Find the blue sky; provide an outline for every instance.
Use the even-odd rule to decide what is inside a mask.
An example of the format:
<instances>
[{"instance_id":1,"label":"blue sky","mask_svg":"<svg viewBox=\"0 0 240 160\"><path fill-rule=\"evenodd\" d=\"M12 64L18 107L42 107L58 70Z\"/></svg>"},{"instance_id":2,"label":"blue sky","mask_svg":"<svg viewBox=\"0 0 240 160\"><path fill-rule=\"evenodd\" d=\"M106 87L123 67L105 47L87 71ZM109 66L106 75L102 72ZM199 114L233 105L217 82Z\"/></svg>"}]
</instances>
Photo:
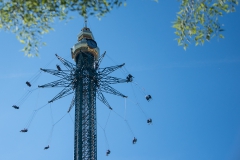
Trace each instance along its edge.
<instances>
[{"instance_id":1,"label":"blue sky","mask_svg":"<svg viewBox=\"0 0 240 160\"><path fill-rule=\"evenodd\" d=\"M109 102L118 114L111 112L108 123L109 109L97 100L98 140L98 160L211 160L240 160L240 83L240 43L239 39L240 17L239 6L236 13L228 14L220 19L224 26L224 39L219 40L215 38L199 47L192 45L185 51L177 45L172 24L179 9L179 3L175 1L162 1L158 3L148 0L140 1L129 1L126 6L114 10L100 20L93 17L89 19L88 25L93 33L101 52L107 51L107 55L102 63L102 67L126 63L125 67L135 78L135 83L114 85L120 92L129 96L125 104L125 100L119 97L105 94ZM73 159L73 119L74 115L73 111L53 127L52 138L49 138L53 124L64 116L69 107L72 95L55 102L38 111L29 128L29 133L20 133L34 110L44 105L61 90L60 88L48 89L38 89L32 93L19 110L14 110L11 106L15 104L29 88L24 83L42 68L54 69L56 64L63 66L55 57L55 53L72 62L69 49L77 42L77 36L84 24L82 18L76 16L74 20L67 23L57 22L52 25L56 30L44 36L43 41L47 42L47 46L40 49L40 58L26 58L20 50L23 46L17 40L14 34L2 31L0 32L1 52L0 66L1 70L0 81L1 87L0 98L0 160L48 160L56 159L60 160ZM53 81L56 77L43 73L33 87ZM126 70L118 70L113 75L117 77L126 78ZM154 99L149 102L145 101L144 94L151 94ZM147 118L153 118L153 125L146 124ZM138 141L136 145L132 144L133 135L137 137ZM105 153L108 148L112 151L108 158ZM43 148L50 143L50 149L44 151ZM105 125L106 140L101 126ZM125 115L131 129L127 126L124 120ZM144 112L140 110L136 103L140 105ZM45 67L52 60L49 66Z\"/></svg>"}]
</instances>

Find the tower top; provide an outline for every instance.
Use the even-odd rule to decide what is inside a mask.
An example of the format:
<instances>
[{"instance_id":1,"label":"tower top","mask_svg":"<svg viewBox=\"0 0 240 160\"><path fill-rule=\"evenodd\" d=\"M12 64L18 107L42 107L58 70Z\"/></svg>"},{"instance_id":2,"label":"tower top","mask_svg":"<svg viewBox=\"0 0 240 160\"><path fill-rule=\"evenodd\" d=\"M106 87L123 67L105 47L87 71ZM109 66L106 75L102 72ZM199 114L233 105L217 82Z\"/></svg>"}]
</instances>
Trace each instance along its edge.
<instances>
[{"instance_id":1,"label":"tower top","mask_svg":"<svg viewBox=\"0 0 240 160\"><path fill-rule=\"evenodd\" d=\"M82 28L80 33L78 35L78 41L81 41L83 38L92 39L94 40L93 34L92 33L90 29L90 28L87 27L87 20L86 18L84 24L85 22L85 24L83 28Z\"/></svg>"},{"instance_id":2,"label":"tower top","mask_svg":"<svg viewBox=\"0 0 240 160\"><path fill-rule=\"evenodd\" d=\"M87 27L87 21L85 18L85 24L83 28L82 28L80 33L79 33L77 37L78 37L78 42L71 48L72 60L73 58L75 62L79 53L83 52L92 54L95 58L96 59L98 59L99 53L99 48L97 47L97 43L96 43L93 35L90 29L90 28Z\"/></svg>"}]
</instances>

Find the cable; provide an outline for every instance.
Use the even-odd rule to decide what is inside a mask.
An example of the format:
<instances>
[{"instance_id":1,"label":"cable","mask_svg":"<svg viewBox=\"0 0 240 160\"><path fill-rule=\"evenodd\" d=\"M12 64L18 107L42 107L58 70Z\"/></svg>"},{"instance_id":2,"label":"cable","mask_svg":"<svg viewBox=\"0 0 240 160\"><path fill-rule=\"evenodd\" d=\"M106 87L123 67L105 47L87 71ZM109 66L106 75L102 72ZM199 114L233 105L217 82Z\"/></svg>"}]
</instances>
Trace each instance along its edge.
<instances>
[{"instance_id":1,"label":"cable","mask_svg":"<svg viewBox=\"0 0 240 160\"><path fill-rule=\"evenodd\" d=\"M125 68L127 67L123 66L122 70L126 70L124 72L128 74L131 73Z\"/></svg>"},{"instance_id":2,"label":"cable","mask_svg":"<svg viewBox=\"0 0 240 160\"><path fill-rule=\"evenodd\" d=\"M106 122L104 129L106 129L107 124L111 113L111 109L110 111Z\"/></svg>"},{"instance_id":3,"label":"cable","mask_svg":"<svg viewBox=\"0 0 240 160\"><path fill-rule=\"evenodd\" d=\"M104 129L97 121L97 123L100 127L100 128L104 130Z\"/></svg>"},{"instance_id":4,"label":"cable","mask_svg":"<svg viewBox=\"0 0 240 160\"><path fill-rule=\"evenodd\" d=\"M51 129L49 137L47 141L48 146L51 142L54 129L55 125L61 121L67 114L66 112L58 121L53 124Z\"/></svg>"},{"instance_id":5,"label":"cable","mask_svg":"<svg viewBox=\"0 0 240 160\"><path fill-rule=\"evenodd\" d=\"M32 82L35 78L36 77L37 77L40 72L41 74L41 70L39 71L38 71L27 81Z\"/></svg>"},{"instance_id":6,"label":"cable","mask_svg":"<svg viewBox=\"0 0 240 160\"><path fill-rule=\"evenodd\" d=\"M121 118L124 120L125 120L124 117L123 117L119 114L113 110L111 110Z\"/></svg>"},{"instance_id":7,"label":"cable","mask_svg":"<svg viewBox=\"0 0 240 160\"><path fill-rule=\"evenodd\" d=\"M105 124L104 129L97 121L97 123L103 131L105 139L105 144L107 145L107 149L109 149L109 145L108 140L106 134L106 130L107 124L109 120L111 112L111 111L110 109L107 120Z\"/></svg>"},{"instance_id":8,"label":"cable","mask_svg":"<svg viewBox=\"0 0 240 160\"><path fill-rule=\"evenodd\" d=\"M31 94L32 92L38 89L39 88L34 88L36 89L29 90L26 92L25 93L16 103L16 105L21 106L25 101Z\"/></svg>"},{"instance_id":9,"label":"cable","mask_svg":"<svg viewBox=\"0 0 240 160\"><path fill-rule=\"evenodd\" d=\"M135 82L133 82L139 89L141 92L141 94L142 92L144 96L148 95L145 93L145 89L139 86L139 84Z\"/></svg>"},{"instance_id":10,"label":"cable","mask_svg":"<svg viewBox=\"0 0 240 160\"><path fill-rule=\"evenodd\" d=\"M35 84L35 83L39 78L42 72L42 70L41 70L37 72L28 80L29 83L30 81L32 85ZM45 65L45 67L49 66L53 61L54 60L57 58L55 56L49 63Z\"/></svg>"},{"instance_id":11,"label":"cable","mask_svg":"<svg viewBox=\"0 0 240 160\"><path fill-rule=\"evenodd\" d=\"M135 137L133 132L127 120L125 120L126 123L133 136L134 137Z\"/></svg>"},{"instance_id":12,"label":"cable","mask_svg":"<svg viewBox=\"0 0 240 160\"><path fill-rule=\"evenodd\" d=\"M67 114L66 112L58 121L53 124L53 126L54 126L62 120Z\"/></svg>"},{"instance_id":13,"label":"cable","mask_svg":"<svg viewBox=\"0 0 240 160\"><path fill-rule=\"evenodd\" d=\"M69 115L71 120L73 123L74 125L74 122L70 113L67 114Z\"/></svg>"},{"instance_id":14,"label":"cable","mask_svg":"<svg viewBox=\"0 0 240 160\"><path fill-rule=\"evenodd\" d=\"M113 110L112 111L124 120L128 127L133 136L134 136L134 134L127 120L123 117Z\"/></svg>"},{"instance_id":15,"label":"cable","mask_svg":"<svg viewBox=\"0 0 240 160\"><path fill-rule=\"evenodd\" d=\"M29 119L25 125L25 128L28 129L29 128L31 123L33 119L36 115L37 111L35 109Z\"/></svg>"},{"instance_id":16,"label":"cable","mask_svg":"<svg viewBox=\"0 0 240 160\"><path fill-rule=\"evenodd\" d=\"M40 90L38 90L37 98L36 102L35 107L36 109L38 104L39 98Z\"/></svg>"},{"instance_id":17,"label":"cable","mask_svg":"<svg viewBox=\"0 0 240 160\"><path fill-rule=\"evenodd\" d=\"M133 104L135 104L138 108L143 114L147 119L149 117L147 115L139 104L140 103L137 103L128 98Z\"/></svg>"},{"instance_id":18,"label":"cable","mask_svg":"<svg viewBox=\"0 0 240 160\"><path fill-rule=\"evenodd\" d=\"M50 112L52 124L53 126L54 120L52 110L51 106L51 102L50 104Z\"/></svg>"},{"instance_id":19,"label":"cable","mask_svg":"<svg viewBox=\"0 0 240 160\"><path fill-rule=\"evenodd\" d=\"M47 141L48 146L51 142L52 138L52 137L54 126L52 126L49 137Z\"/></svg>"},{"instance_id":20,"label":"cable","mask_svg":"<svg viewBox=\"0 0 240 160\"><path fill-rule=\"evenodd\" d=\"M49 104L48 102L47 104L46 104L41 107L40 107L34 111L39 111L40 110Z\"/></svg>"},{"instance_id":21,"label":"cable","mask_svg":"<svg viewBox=\"0 0 240 160\"><path fill-rule=\"evenodd\" d=\"M123 75L125 76L129 74L129 73L124 66L119 69L121 70ZM115 65L119 64L115 62L111 57L106 54L106 55ZM125 69L125 70L124 71L124 69Z\"/></svg>"},{"instance_id":22,"label":"cable","mask_svg":"<svg viewBox=\"0 0 240 160\"><path fill-rule=\"evenodd\" d=\"M31 82L30 83L32 86L37 80L40 76L40 74L43 72L41 70L39 71L32 76L27 82Z\"/></svg>"},{"instance_id":23,"label":"cable","mask_svg":"<svg viewBox=\"0 0 240 160\"><path fill-rule=\"evenodd\" d=\"M137 102L136 104L145 116L147 119L147 115L146 114L140 106L137 100L137 98L134 90L132 84L131 85L133 91L134 97Z\"/></svg>"},{"instance_id":24,"label":"cable","mask_svg":"<svg viewBox=\"0 0 240 160\"><path fill-rule=\"evenodd\" d=\"M44 66L44 68L49 66L57 57L55 55L54 57L49 63Z\"/></svg>"},{"instance_id":25,"label":"cable","mask_svg":"<svg viewBox=\"0 0 240 160\"><path fill-rule=\"evenodd\" d=\"M105 142L107 145L107 149L110 149L108 141L105 130L104 129Z\"/></svg>"},{"instance_id":26,"label":"cable","mask_svg":"<svg viewBox=\"0 0 240 160\"><path fill-rule=\"evenodd\" d=\"M27 122L26 121L25 128L27 128L27 130L30 126L32 122L38 111L46 106L48 104L45 104L45 105L35 110L33 110L32 114Z\"/></svg>"},{"instance_id":27,"label":"cable","mask_svg":"<svg viewBox=\"0 0 240 160\"><path fill-rule=\"evenodd\" d=\"M106 134L106 133L105 129L107 128L103 128L97 121L97 123L103 131L105 139L105 141L106 149L110 149L108 141Z\"/></svg>"},{"instance_id":28,"label":"cable","mask_svg":"<svg viewBox=\"0 0 240 160\"><path fill-rule=\"evenodd\" d=\"M124 118L126 121L126 109L127 111L126 106L126 98L124 98L125 100L125 114Z\"/></svg>"}]
</instances>

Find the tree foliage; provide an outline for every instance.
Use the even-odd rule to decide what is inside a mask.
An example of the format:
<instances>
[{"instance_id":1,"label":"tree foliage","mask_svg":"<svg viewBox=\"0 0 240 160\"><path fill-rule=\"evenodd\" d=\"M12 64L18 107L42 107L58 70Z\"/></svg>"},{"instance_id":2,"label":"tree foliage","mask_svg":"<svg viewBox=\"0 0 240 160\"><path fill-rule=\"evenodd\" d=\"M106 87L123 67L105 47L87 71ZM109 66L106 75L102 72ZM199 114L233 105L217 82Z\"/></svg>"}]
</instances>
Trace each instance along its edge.
<instances>
[{"instance_id":1,"label":"tree foliage","mask_svg":"<svg viewBox=\"0 0 240 160\"><path fill-rule=\"evenodd\" d=\"M221 38L225 37L220 33L223 31L221 23L219 23L219 17L223 16L225 13L234 12L237 4L238 6L238 0L182 0L180 10L177 14L177 18L173 25L176 30L175 34L178 36L177 40L179 45L182 45L186 49L189 43L193 42L197 45L201 44L203 45L206 40L208 41L215 36Z\"/></svg>"},{"instance_id":2,"label":"tree foliage","mask_svg":"<svg viewBox=\"0 0 240 160\"><path fill-rule=\"evenodd\" d=\"M46 45L41 40L43 34L45 34L52 30L51 24L57 19L62 20L70 19L69 12L78 12L80 16L87 17L92 15L94 16L101 17L112 10L115 7L121 6L127 0L0 0L0 28L15 33L19 41L25 45L22 51L29 56L38 55L39 51L39 46ZM208 41L215 36L222 38L225 38L221 33L223 30L218 20L221 15L222 17L225 13L234 12L239 0L178 0L181 1L180 10L177 14L177 18L174 22L173 26L176 30L175 34L178 36L177 40L179 45L182 45L186 49L189 43L193 42L197 45L202 44L207 40Z\"/></svg>"},{"instance_id":3,"label":"tree foliage","mask_svg":"<svg viewBox=\"0 0 240 160\"><path fill-rule=\"evenodd\" d=\"M18 40L25 45L22 51L26 54L24 55L32 56L34 55L38 56L39 50L39 46L46 45L41 41L42 35L47 33L54 28L50 26L55 19L65 20L70 18L68 12L73 11L78 12L80 16L87 17L93 15L100 17L107 13L114 7L121 6L124 0L0 0L0 28L5 30L10 31L16 34Z\"/></svg>"}]
</instances>

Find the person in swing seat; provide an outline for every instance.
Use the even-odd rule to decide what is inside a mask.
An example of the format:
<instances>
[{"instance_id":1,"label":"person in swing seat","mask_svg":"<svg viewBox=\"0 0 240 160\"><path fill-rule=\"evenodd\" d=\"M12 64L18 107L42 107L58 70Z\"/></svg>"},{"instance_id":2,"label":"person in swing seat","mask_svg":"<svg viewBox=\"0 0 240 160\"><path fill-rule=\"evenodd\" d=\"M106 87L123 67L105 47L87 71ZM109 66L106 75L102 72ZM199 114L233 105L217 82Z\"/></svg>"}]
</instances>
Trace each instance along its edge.
<instances>
[{"instance_id":1,"label":"person in swing seat","mask_svg":"<svg viewBox=\"0 0 240 160\"><path fill-rule=\"evenodd\" d=\"M51 146L47 145L49 146L44 147L44 150L50 149L48 148Z\"/></svg>"},{"instance_id":2,"label":"person in swing seat","mask_svg":"<svg viewBox=\"0 0 240 160\"><path fill-rule=\"evenodd\" d=\"M152 119L151 118L147 120L147 123L150 124L152 123Z\"/></svg>"},{"instance_id":3,"label":"person in swing seat","mask_svg":"<svg viewBox=\"0 0 240 160\"><path fill-rule=\"evenodd\" d=\"M134 144L138 141L137 140L134 136L133 142L132 140L133 144Z\"/></svg>"},{"instance_id":4,"label":"person in swing seat","mask_svg":"<svg viewBox=\"0 0 240 160\"><path fill-rule=\"evenodd\" d=\"M106 155L107 156L112 152L109 150L107 150Z\"/></svg>"},{"instance_id":5,"label":"person in swing seat","mask_svg":"<svg viewBox=\"0 0 240 160\"><path fill-rule=\"evenodd\" d=\"M19 109L19 107L15 105L11 106L16 109Z\"/></svg>"},{"instance_id":6,"label":"person in swing seat","mask_svg":"<svg viewBox=\"0 0 240 160\"><path fill-rule=\"evenodd\" d=\"M29 83L27 80L26 84L30 87L31 87L30 81Z\"/></svg>"},{"instance_id":7,"label":"person in swing seat","mask_svg":"<svg viewBox=\"0 0 240 160\"><path fill-rule=\"evenodd\" d=\"M151 95L147 95L146 98L147 101L150 101L152 99Z\"/></svg>"},{"instance_id":8,"label":"person in swing seat","mask_svg":"<svg viewBox=\"0 0 240 160\"><path fill-rule=\"evenodd\" d=\"M57 68L60 72L61 70L61 69L59 65L56 65Z\"/></svg>"},{"instance_id":9,"label":"person in swing seat","mask_svg":"<svg viewBox=\"0 0 240 160\"><path fill-rule=\"evenodd\" d=\"M132 82L133 80L133 76L130 74L126 77L127 81L128 82Z\"/></svg>"},{"instance_id":10,"label":"person in swing seat","mask_svg":"<svg viewBox=\"0 0 240 160\"><path fill-rule=\"evenodd\" d=\"M28 129L25 128L20 131L21 132L28 132Z\"/></svg>"}]
</instances>

